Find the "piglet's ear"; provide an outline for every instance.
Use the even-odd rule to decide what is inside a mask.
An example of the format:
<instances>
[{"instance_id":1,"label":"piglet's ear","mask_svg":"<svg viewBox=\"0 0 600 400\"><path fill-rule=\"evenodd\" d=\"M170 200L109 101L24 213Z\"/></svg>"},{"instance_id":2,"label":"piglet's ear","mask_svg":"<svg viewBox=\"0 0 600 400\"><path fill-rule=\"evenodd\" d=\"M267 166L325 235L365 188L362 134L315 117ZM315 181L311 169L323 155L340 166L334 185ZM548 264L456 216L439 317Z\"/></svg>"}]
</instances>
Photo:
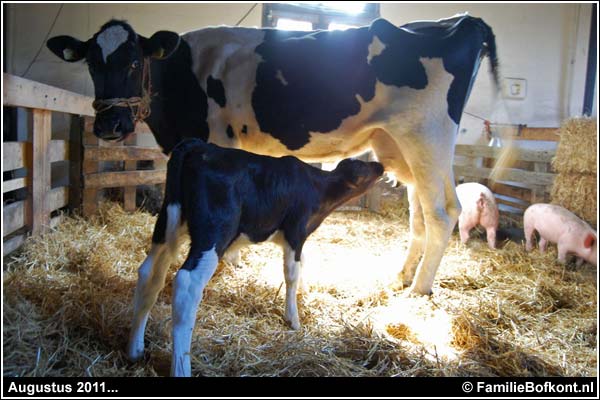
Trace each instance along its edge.
<instances>
[{"instance_id":1,"label":"piglet's ear","mask_svg":"<svg viewBox=\"0 0 600 400\"><path fill-rule=\"evenodd\" d=\"M148 39L140 36L140 43L145 56L150 56L157 59L163 59L168 57L178 48L180 41L180 37L177 33L169 31L158 31Z\"/></svg>"},{"instance_id":2,"label":"piglet's ear","mask_svg":"<svg viewBox=\"0 0 600 400\"><path fill-rule=\"evenodd\" d=\"M596 237L592 234L588 234L585 239L584 242L584 246L585 248L589 248L593 247L593 246L596 241Z\"/></svg>"}]
</instances>

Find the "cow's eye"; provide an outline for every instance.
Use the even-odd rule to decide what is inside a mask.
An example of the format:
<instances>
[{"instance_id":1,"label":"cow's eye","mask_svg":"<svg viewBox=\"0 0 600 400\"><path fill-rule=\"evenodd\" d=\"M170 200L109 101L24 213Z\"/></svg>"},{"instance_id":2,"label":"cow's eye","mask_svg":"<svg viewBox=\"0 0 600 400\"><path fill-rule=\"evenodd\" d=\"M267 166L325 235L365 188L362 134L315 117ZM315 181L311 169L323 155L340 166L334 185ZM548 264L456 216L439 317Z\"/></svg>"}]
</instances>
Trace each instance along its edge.
<instances>
[{"instance_id":1,"label":"cow's eye","mask_svg":"<svg viewBox=\"0 0 600 400\"><path fill-rule=\"evenodd\" d=\"M136 60L131 64L131 69L135 69L139 68L140 63L138 62L140 61Z\"/></svg>"}]
</instances>

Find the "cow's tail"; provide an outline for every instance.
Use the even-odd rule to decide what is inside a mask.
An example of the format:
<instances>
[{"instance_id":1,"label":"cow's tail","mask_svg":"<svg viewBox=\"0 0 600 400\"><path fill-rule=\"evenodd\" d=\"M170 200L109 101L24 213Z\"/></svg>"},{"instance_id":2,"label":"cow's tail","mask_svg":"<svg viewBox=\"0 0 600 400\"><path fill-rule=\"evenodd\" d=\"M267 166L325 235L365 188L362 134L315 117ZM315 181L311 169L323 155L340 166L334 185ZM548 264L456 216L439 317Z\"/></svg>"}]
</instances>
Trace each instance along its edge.
<instances>
[{"instance_id":1,"label":"cow's tail","mask_svg":"<svg viewBox=\"0 0 600 400\"><path fill-rule=\"evenodd\" d=\"M182 182L184 162L189 152L199 148L203 149L206 143L199 139L185 139L176 146L171 153L167 166L167 173L165 189L165 197L164 202L167 216L165 232L166 243L175 244L177 236L177 231L182 222L182 211L183 197Z\"/></svg>"},{"instance_id":2,"label":"cow's tail","mask_svg":"<svg viewBox=\"0 0 600 400\"><path fill-rule=\"evenodd\" d=\"M500 86L499 75L498 67L499 67L496 44L495 40L495 36L490 26L486 24L482 19L478 19L478 21L483 33L483 45L484 51L483 55L488 57L490 65L490 71L495 85L496 91L499 91Z\"/></svg>"}]
</instances>

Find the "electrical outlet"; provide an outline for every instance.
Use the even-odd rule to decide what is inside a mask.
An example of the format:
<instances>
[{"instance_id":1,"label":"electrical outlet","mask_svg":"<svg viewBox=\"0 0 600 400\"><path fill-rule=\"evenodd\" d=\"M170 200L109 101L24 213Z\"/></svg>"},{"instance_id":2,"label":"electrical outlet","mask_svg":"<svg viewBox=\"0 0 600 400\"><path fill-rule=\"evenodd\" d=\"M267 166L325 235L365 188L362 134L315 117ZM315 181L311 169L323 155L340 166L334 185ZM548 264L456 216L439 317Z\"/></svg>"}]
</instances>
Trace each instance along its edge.
<instances>
[{"instance_id":1,"label":"electrical outlet","mask_svg":"<svg viewBox=\"0 0 600 400\"><path fill-rule=\"evenodd\" d=\"M525 99L527 92L527 80L520 78L505 78L503 82L503 97L509 99Z\"/></svg>"}]
</instances>

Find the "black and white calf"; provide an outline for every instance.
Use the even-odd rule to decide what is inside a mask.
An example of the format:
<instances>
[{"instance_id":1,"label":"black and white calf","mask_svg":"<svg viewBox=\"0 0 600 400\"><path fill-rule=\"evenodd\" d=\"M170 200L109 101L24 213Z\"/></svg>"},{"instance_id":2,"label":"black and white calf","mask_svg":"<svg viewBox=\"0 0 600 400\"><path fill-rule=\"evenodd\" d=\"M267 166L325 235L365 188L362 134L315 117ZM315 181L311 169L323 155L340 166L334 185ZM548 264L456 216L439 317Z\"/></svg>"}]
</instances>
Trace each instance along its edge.
<instances>
[{"instance_id":1,"label":"black and white calf","mask_svg":"<svg viewBox=\"0 0 600 400\"><path fill-rule=\"evenodd\" d=\"M271 240L283 246L286 289L285 318L294 330L300 327L296 299L296 294L300 275L302 248L307 238L333 210L345 202L366 192L383 174L383 167L380 163L346 159L341 161L335 170L329 172L310 166L291 156L276 158L249 153L241 150L221 148L198 139L190 139L184 141L175 148L168 164L165 200L155 226L150 253L139 269L139 277L134 300L134 316L128 351L129 357L134 360L142 356L144 348L144 331L150 310L163 286L167 270L179 247L180 240L187 232L191 239L191 249L184 264L175 276L173 296L173 353L171 374L175 376L191 376L191 366L189 353L197 309L205 286L215 271L219 260L227 250L237 248L241 242L255 243Z\"/></svg>"}]
</instances>

